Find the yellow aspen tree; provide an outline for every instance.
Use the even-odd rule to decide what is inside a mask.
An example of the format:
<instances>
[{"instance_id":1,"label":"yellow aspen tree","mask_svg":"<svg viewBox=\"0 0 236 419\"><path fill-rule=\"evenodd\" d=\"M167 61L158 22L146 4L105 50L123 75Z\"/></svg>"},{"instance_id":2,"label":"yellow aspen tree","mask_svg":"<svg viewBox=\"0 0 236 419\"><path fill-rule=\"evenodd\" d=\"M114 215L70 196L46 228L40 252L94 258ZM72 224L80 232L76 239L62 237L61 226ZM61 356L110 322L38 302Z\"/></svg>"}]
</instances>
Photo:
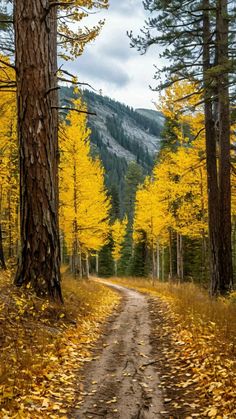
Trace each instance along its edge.
<instances>
[{"instance_id":1,"label":"yellow aspen tree","mask_svg":"<svg viewBox=\"0 0 236 419\"><path fill-rule=\"evenodd\" d=\"M173 226L177 236L177 275L183 279L183 260L182 247L183 236L194 238L202 237L202 241L205 242L208 231L207 222L207 189L205 139L203 107L201 105L201 96L195 83L190 81L176 83L167 89L165 93L161 98L161 103L160 108L166 117L173 122L174 132L178 147L175 147L175 154L169 151L170 165L170 180L172 184L172 196L175 222Z\"/></svg>"},{"instance_id":2,"label":"yellow aspen tree","mask_svg":"<svg viewBox=\"0 0 236 419\"><path fill-rule=\"evenodd\" d=\"M17 150L16 127L16 98L15 93L12 89L10 80L14 79L14 70L8 66L9 61L5 56L0 56L1 61L0 68L0 89L1 93L0 98L0 181L0 266L5 267L5 260L4 255L8 258L15 257L17 252L18 228L18 165Z\"/></svg>"},{"instance_id":3,"label":"yellow aspen tree","mask_svg":"<svg viewBox=\"0 0 236 419\"><path fill-rule=\"evenodd\" d=\"M90 132L86 125L86 107L80 98L73 100L73 110L69 112L61 128L60 143L61 154L60 211L61 227L71 259L72 268L75 273L79 273L82 277L82 255L86 260L86 271L88 276L88 257L92 251L99 251L106 242L109 232L109 224L108 220L109 216L110 204L104 184L104 172L99 160L91 158L89 138ZM78 112L74 111L78 108Z\"/></svg>"},{"instance_id":4,"label":"yellow aspen tree","mask_svg":"<svg viewBox=\"0 0 236 419\"><path fill-rule=\"evenodd\" d=\"M115 274L117 277L117 264L121 257L122 246L124 242L125 238L126 230L128 222L127 217L126 217L122 220L116 219L111 228L113 244L112 254L115 264Z\"/></svg>"},{"instance_id":5,"label":"yellow aspen tree","mask_svg":"<svg viewBox=\"0 0 236 419\"><path fill-rule=\"evenodd\" d=\"M168 241L168 229L171 222L171 215L168 211L168 206L167 201L161 193L161 185L153 178L146 178L144 185L139 188L136 195L134 226L134 241L139 242L143 236L142 232L146 233L148 245L152 255L152 271L153 277L160 277L160 262L159 258L160 254L160 247L165 246ZM160 190L157 189L160 185Z\"/></svg>"}]
</instances>

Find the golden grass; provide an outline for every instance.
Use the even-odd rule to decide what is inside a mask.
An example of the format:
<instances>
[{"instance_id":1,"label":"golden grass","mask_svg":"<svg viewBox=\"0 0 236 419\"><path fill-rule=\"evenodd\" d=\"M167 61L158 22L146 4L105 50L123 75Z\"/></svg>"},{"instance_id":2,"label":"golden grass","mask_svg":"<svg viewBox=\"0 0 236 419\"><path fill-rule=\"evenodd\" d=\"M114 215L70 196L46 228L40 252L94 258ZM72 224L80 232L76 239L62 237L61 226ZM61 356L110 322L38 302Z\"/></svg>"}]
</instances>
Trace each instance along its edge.
<instances>
[{"instance_id":1,"label":"golden grass","mask_svg":"<svg viewBox=\"0 0 236 419\"><path fill-rule=\"evenodd\" d=\"M210 298L206 291L193 283L178 284L169 282L153 282L147 279L130 278L124 279L116 278L115 282L148 294L165 303L164 316L171 318L173 322L172 330L167 327L172 339L172 353L169 358L180 362L180 370L189 366L188 372L191 373L189 380L180 382L179 386L186 388L194 383L196 388L199 404L205 407L204 414L199 415L218 418L236 418L236 364L235 360L236 350L236 293L232 293L228 298L220 298L216 299Z\"/></svg>"},{"instance_id":2,"label":"golden grass","mask_svg":"<svg viewBox=\"0 0 236 419\"><path fill-rule=\"evenodd\" d=\"M1 273L0 278L0 418L23 418L52 418L67 417L67 412L79 402L77 398L78 382L78 371L84 363L91 360L91 349L101 333L103 324L119 302L120 298L115 292L100 284L90 281L75 280L65 273L63 277L63 292L65 303L64 307L35 297L29 290L25 291L17 289L11 284L11 276L9 272Z\"/></svg>"}]
</instances>

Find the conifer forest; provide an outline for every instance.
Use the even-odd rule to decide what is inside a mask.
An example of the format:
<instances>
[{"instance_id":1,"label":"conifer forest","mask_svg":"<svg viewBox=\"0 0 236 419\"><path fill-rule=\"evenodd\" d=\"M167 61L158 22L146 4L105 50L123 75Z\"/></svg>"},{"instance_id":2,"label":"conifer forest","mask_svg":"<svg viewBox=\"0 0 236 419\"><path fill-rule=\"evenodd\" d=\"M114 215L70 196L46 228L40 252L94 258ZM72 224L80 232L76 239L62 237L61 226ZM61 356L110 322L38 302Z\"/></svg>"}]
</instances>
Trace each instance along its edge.
<instances>
[{"instance_id":1,"label":"conifer forest","mask_svg":"<svg viewBox=\"0 0 236 419\"><path fill-rule=\"evenodd\" d=\"M0 419L205 419L236 419L236 0L0 0Z\"/></svg>"}]
</instances>

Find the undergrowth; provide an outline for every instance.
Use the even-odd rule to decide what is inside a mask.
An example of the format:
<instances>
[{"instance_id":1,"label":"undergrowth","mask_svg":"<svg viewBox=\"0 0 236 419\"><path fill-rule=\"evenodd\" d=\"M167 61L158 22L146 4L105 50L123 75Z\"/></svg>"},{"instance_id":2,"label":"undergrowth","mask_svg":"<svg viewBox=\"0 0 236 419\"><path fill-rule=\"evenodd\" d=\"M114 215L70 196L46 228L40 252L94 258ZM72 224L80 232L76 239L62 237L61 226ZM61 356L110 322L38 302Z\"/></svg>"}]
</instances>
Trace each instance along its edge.
<instances>
[{"instance_id":1,"label":"undergrowth","mask_svg":"<svg viewBox=\"0 0 236 419\"><path fill-rule=\"evenodd\" d=\"M192 392L194 398L193 409L195 413L190 417L208 417L220 419L236 418L236 364L235 360L236 350L236 293L232 293L228 298L210 298L207 292L200 287L192 283L186 283L178 284L170 282L161 282L157 281L153 284L152 280L135 278L123 279L118 278L113 281L148 294L156 298L162 303L160 312L167 320L166 325L163 325L164 334L171 337L171 347L165 352L165 362L170 364L170 376L167 380L171 386L171 378L178 376L179 380L178 386L184 389L186 394ZM173 400L173 404L176 408L176 413L181 406Z\"/></svg>"},{"instance_id":2,"label":"undergrowth","mask_svg":"<svg viewBox=\"0 0 236 419\"><path fill-rule=\"evenodd\" d=\"M75 280L68 275L64 274L62 284L65 305L54 304L38 298L28 290L16 289L11 283L11 272L0 273L0 417L5 419L12 418L24 419L31 418L67 418L68 411L80 404L77 396L78 390L78 372L82 365L92 359L91 349L101 333L102 327L106 319L117 305L120 297L115 292L100 284L90 281Z\"/></svg>"}]
</instances>

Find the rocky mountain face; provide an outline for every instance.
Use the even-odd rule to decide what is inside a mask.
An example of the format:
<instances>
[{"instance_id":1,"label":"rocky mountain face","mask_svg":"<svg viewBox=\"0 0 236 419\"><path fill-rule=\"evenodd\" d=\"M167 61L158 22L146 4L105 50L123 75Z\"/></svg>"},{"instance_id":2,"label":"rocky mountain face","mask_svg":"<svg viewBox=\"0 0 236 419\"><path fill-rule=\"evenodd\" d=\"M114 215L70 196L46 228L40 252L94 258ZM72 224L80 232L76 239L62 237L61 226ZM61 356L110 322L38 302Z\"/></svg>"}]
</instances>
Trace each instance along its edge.
<instances>
[{"instance_id":1,"label":"rocky mountain face","mask_svg":"<svg viewBox=\"0 0 236 419\"><path fill-rule=\"evenodd\" d=\"M88 106L88 110L96 113L96 116L89 116L88 123L92 131L91 138L92 149L94 154L99 154L105 169L107 186L110 190L115 186L118 190L119 196L123 192L125 174L129 163L133 161L140 165L143 169L144 174L150 173L156 154L160 148L161 134L164 122L164 118L158 111L146 109L139 109L135 110L125 105L106 97L99 95L87 90L83 90L83 97ZM73 98L73 90L62 86L61 91L61 97L62 103L68 106L68 102Z\"/></svg>"}]
</instances>

